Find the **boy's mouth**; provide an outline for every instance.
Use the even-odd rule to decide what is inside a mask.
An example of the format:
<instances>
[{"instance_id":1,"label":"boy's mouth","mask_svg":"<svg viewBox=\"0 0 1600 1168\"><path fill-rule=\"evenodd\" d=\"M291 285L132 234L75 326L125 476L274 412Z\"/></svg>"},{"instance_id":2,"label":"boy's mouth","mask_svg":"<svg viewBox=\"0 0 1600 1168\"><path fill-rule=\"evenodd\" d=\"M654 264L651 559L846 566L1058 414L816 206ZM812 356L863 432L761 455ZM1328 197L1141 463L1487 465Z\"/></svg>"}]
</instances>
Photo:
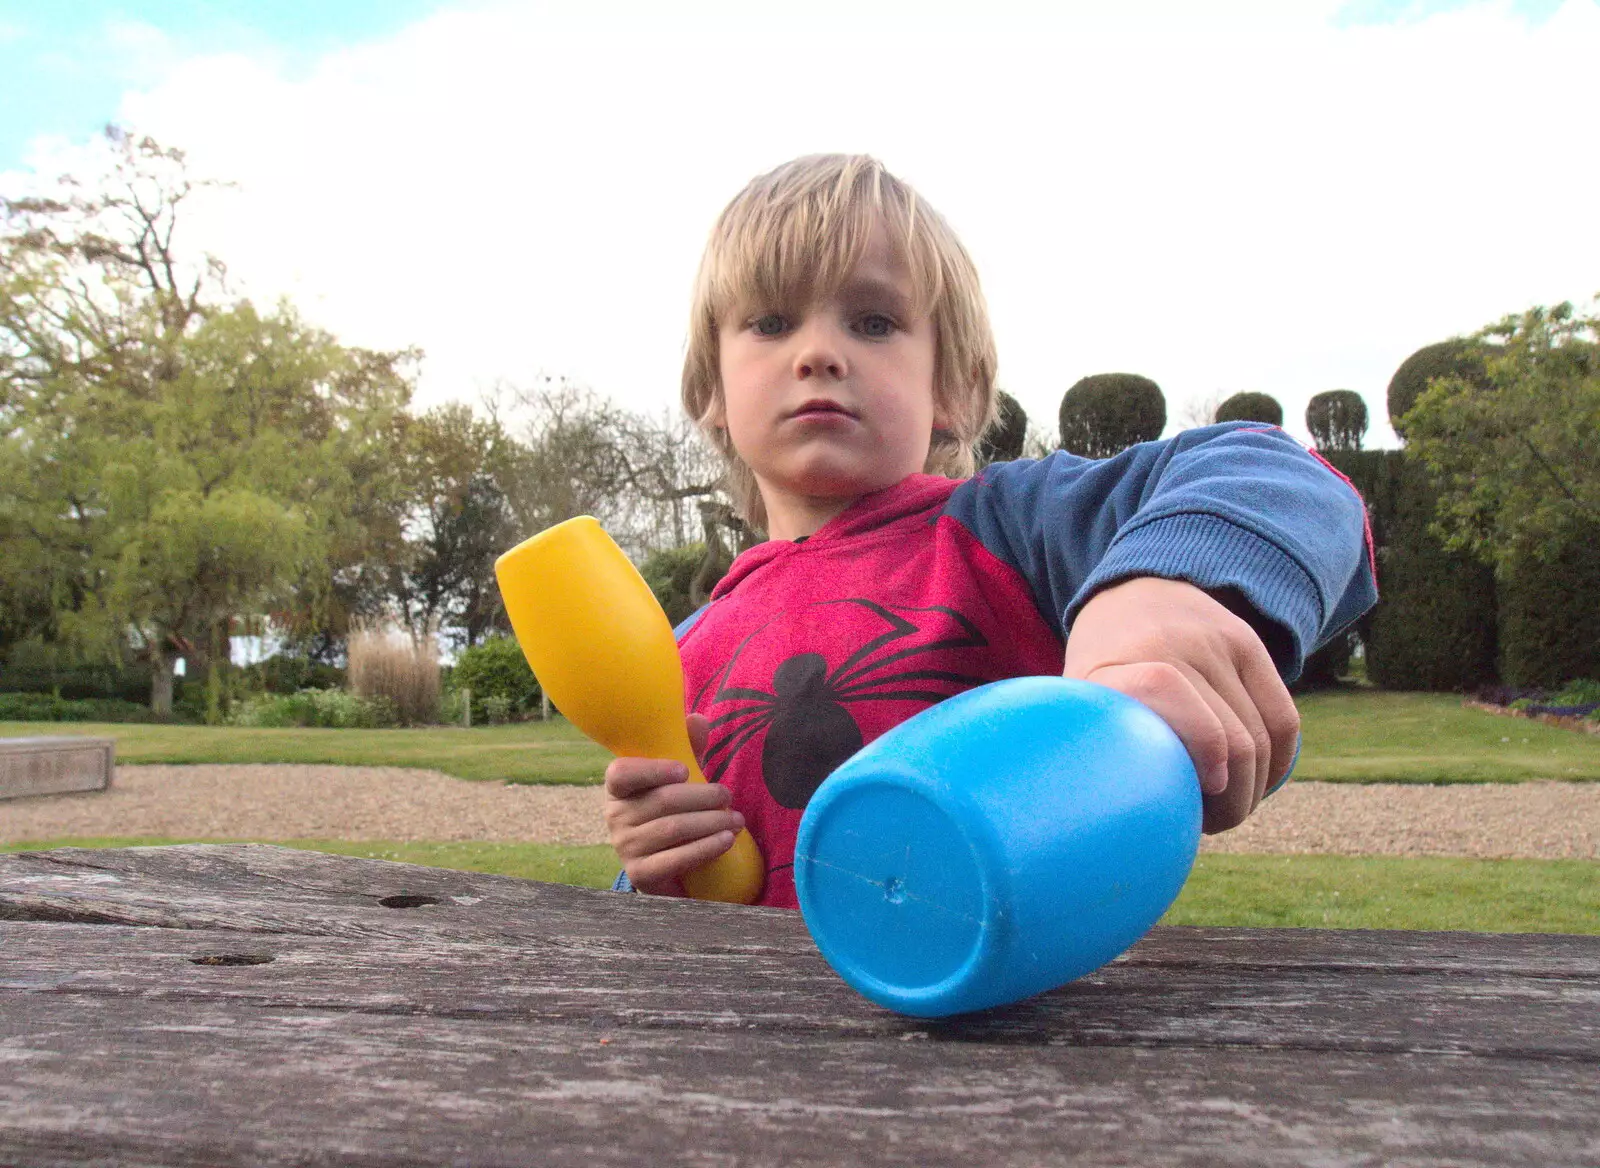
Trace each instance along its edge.
<instances>
[{"instance_id":1,"label":"boy's mouth","mask_svg":"<svg viewBox=\"0 0 1600 1168\"><path fill-rule=\"evenodd\" d=\"M791 416L800 417L828 414L836 414L852 418L857 416L854 411L848 409L839 403L826 399L813 399L803 403Z\"/></svg>"}]
</instances>

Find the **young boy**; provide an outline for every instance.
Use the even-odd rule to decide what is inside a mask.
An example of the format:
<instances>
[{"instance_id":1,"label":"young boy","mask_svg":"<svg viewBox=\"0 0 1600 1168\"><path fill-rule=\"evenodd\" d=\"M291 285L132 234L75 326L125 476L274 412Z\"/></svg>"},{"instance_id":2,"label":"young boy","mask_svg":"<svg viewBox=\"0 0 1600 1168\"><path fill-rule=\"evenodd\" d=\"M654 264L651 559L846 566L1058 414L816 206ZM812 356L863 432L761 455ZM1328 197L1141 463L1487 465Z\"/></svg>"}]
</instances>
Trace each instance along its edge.
<instances>
[{"instance_id":1,"label":"young boy","mask_svg":"<svg viewBox=\"0 0 1600 1168\"><path fill-rule=\"evenodd\" d=\"M1128 693L1162 714L1187 746L1200 777L1207 832L1239 824L1290 767L1300 724L1285 684L1315 647L1356 619L1376 598L1361 501L1351 487L1280 430L1256 425L1208 426L1098 462L1065 454L992 466L972 479L972 448L995 411L995 354L984 302L971 260L944 220L875 160L858 156L802 157L752 181L716 222L695 287L683 404L724 457L735 503L770 539L740 556L698 617L679 631L692 739L710 784L687 784L680 763L619 757L606 770L605 821L629 882L640 891L681 896L681 876L727 850L740 826L751 830L768 866L761 904L794 907L793 845L805 803L827 773L864 744L933 703L976 685L1016 675L1063 673Z\"/></svg>"}]
</instances>

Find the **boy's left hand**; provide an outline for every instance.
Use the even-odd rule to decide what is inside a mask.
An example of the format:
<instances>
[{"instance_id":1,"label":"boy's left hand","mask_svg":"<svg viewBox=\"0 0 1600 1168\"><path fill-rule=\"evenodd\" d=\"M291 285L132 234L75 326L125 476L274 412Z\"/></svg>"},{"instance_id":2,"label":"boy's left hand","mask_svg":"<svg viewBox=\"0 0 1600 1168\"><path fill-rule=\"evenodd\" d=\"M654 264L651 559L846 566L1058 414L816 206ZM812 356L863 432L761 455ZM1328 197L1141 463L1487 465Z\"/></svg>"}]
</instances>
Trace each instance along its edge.
<instances>
[{"instance_id":1,"label":"boy's left hand","mask_svg":"<svg viewBox=\"0 0 1600 1168\"><path fill-rule=\"evenodd\" d=\"M1250 625L1204 591L1188 583L1143 576L1111 586L1093 596L1078 613L1066 644L1064 676L1098 683L1138 699L1164 718L1187 747L1201 782L1204 832L1216 833L1238 825L1254 810L1270 787L1288 771L1297 746L1299 714L1264 644Z\"/></svg>"}]
</instances>

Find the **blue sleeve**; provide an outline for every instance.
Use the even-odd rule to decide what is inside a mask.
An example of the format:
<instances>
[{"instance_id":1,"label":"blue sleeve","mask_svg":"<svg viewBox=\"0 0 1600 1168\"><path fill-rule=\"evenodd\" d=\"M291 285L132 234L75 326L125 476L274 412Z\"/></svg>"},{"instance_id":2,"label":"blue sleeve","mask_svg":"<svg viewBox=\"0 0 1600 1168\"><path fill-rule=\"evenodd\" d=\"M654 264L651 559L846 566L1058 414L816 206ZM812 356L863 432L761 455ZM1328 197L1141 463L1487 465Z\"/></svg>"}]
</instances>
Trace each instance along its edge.
<instances>
[{"instance_id":1,"label":"blue sleeve","mask_svg":"<svg viewBox=\"0 0 1600 1168\"><path fill-rule=\"evenodd\" d=\"M696 625L706 611L708 605L702 605L687 617L674 628L674 638L680 642L685 635Z\"/></svg>"},{"instance_id":2,"label":"blue sleeve","mask_svg":"<svg viewBox=\"0 0 1600 1168\"><path fill-rule=\"evenodd\" d=\"M1288 633L1289 659L1277 662L1287 680L1298 676L1306 656L1358 618L1376 599L1362 500L1352 486L1283 431L1247 422L1190 429L1169 440L1140 444L1108 460L1090 460L1059 452L1043 460L995 464L956 490L946 509L1000 559L1019 569L1046 618L1065 636L1078 610L1097 591L1128 578L1146 575L1185 580L1207 590L1235 588L1257 612Z\"/></svg>"}]
</instances>

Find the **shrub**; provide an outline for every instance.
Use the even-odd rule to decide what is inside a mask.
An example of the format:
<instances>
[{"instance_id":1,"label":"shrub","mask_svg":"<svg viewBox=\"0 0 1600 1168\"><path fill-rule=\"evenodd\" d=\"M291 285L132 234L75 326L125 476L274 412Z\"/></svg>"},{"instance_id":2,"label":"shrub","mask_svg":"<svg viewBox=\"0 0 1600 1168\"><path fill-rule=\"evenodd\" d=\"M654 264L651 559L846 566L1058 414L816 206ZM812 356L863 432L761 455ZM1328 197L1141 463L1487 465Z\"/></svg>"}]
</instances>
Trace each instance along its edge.
<instances>
[{"instance_id":1,"label":"shrub","mask_svg":"<svg viewBox=\"0 0 1600 1168\"><path fill-rule=\"evenodd\" d=\"M1555 705L1571 706L1590 705L1600 706L1600 680L1588 679L1579 679L1567 683L1551 697L1551 703Z\"/></svg>"},{"instance_id":2,"label":"shrub","mask_svg":"<svg viewBox=\"0 0 1600 1168\"><path fill-rule=\"evenodd\" d=\"M361 628L351 634L348 651L348 672L350 687L355 694L370 701L383 698L391 702L402 725L413 725L436 721L439 712L440 672L437 641L430 633L419 642L393 629Z\"/></svg>"},{"instance_id":3,"label":"shrub","mask_svg":"<svg viewBox=\"0 0 1600 1168\"><path fill-rule=\"evenodd\" d=\"M13 721L146 723L167 720L159 718L146 705L112 698L66 699L43 693L0 693L0 720Z\"/></svg>"},{"instance_id":4,"label":"shrub","mask_svg":"<svg viewBox=\"0 0 1600 1168\"><path fill-rule=\"evenodd\" d=\"M1003 391L997 391L997 417L994 423L984 431L976 447L976 462L980 468L995 462L1016 460L1021 457L1026 441L1028 418L1024 409L1016 399Z\"/></svg>"},{"instance_id":5,"label":"shrub","mask_svg":"<svg viewBox=\"0 0 1600 1168\"><path fill-rule=\"evenodd\" d=\"M465 650L459 655L451 675L451 685L457 692L470 689L472 694L472 715L475 722L489 720L489 710L486 703L493 698L508 701L508 712L524 712L539 701L539 686L517 642L512 637L496 636Z\"/></svg>"},{"instance_id":6,"label":"shrub","mask_svg":"<svg viewBox=\"0 0 1600 1168\"><path fill-rule=\"evenodd\" d=\"M1397 434L1404 436L1401 420L1434 379L1453 375L1481 388L1487 388L1490 384L1486 370L1481 346L1473 341L1457 338L1425 346L1412 354L1396 370L1387 388L1386 403L1390 421Z\"/></svg>"},{"instance_id":7,"label":"shrub","mask_svg":"<svg viewBox=\"0 0 1600 1168\"><path fill-rule=\"evenodd\" d=\"M1060 444L1062 449L1087 458L1108 458L1138 443L1152 440L1159 436L1166 423L1166 406L1160 387L1151 379L1129 373L1105 373L1082 378L1066 392L1060 406Z\"/></svg>"},{"instance_id":8,"label":"shrub","mask_svg":"<svg viewBox=\"0 0 1600 1168\"><path fill-rule=\"evenodd\" d=\"M365 699L340 689L310 689L287 695L260 695L248 698L236 705L228 720L230 725L275 728L382 728L396 725L399 721L394 703L385 697Z\"/></svg>"},{"instance_id":9,"label":"shrub","mask_svg":"<svg viewBox=\"0 0 1600 1168\"><path fill-rule=\"evenodd\" d=\"M1283 422L1283 412L1281 404L1269 394L1258 392L1248 391L1235 394L1224 400L1218 407L1213 420L1217 423L1236 421L1258 422L1280 427Z\"/></svg>"},{"instance_id":10,"label":"shrub","mask_svg":"<svg viewBox=\"0 0 1600 1168\"><path fill-rule=\"evenodd\" d=\"M441 696L440 707L440 721L448 726L462 723L466 692L454 688L447 678L445 688Z\"/></svg>"},{"instance_id":11,"label":"shrub","mask_svg":"<svg viewBox=\"0 0 1600 1168\"><path fill-rule=\"evenodd\" d=\"M1367 407L1362 397L1353 390L1340 389L1321 392L1313 396L1308 403L1305 416L1306 425L1319 451L1358 451L1369 426L1369 417Z\"/></svg>"},{"instance_id":12,"label":"shrub","mask_svg":"<svg viewBox=\"0 0 1600 1168\"><path fill-rule=\"evenodd\" d=\"M675 626L691 615L695 608L691 595L693 580L706 556L706 544L702 541L675 548L664 549L651 553L640 568L641 573L668 617L669 623Z\"/></svg>"}]
</instances>

